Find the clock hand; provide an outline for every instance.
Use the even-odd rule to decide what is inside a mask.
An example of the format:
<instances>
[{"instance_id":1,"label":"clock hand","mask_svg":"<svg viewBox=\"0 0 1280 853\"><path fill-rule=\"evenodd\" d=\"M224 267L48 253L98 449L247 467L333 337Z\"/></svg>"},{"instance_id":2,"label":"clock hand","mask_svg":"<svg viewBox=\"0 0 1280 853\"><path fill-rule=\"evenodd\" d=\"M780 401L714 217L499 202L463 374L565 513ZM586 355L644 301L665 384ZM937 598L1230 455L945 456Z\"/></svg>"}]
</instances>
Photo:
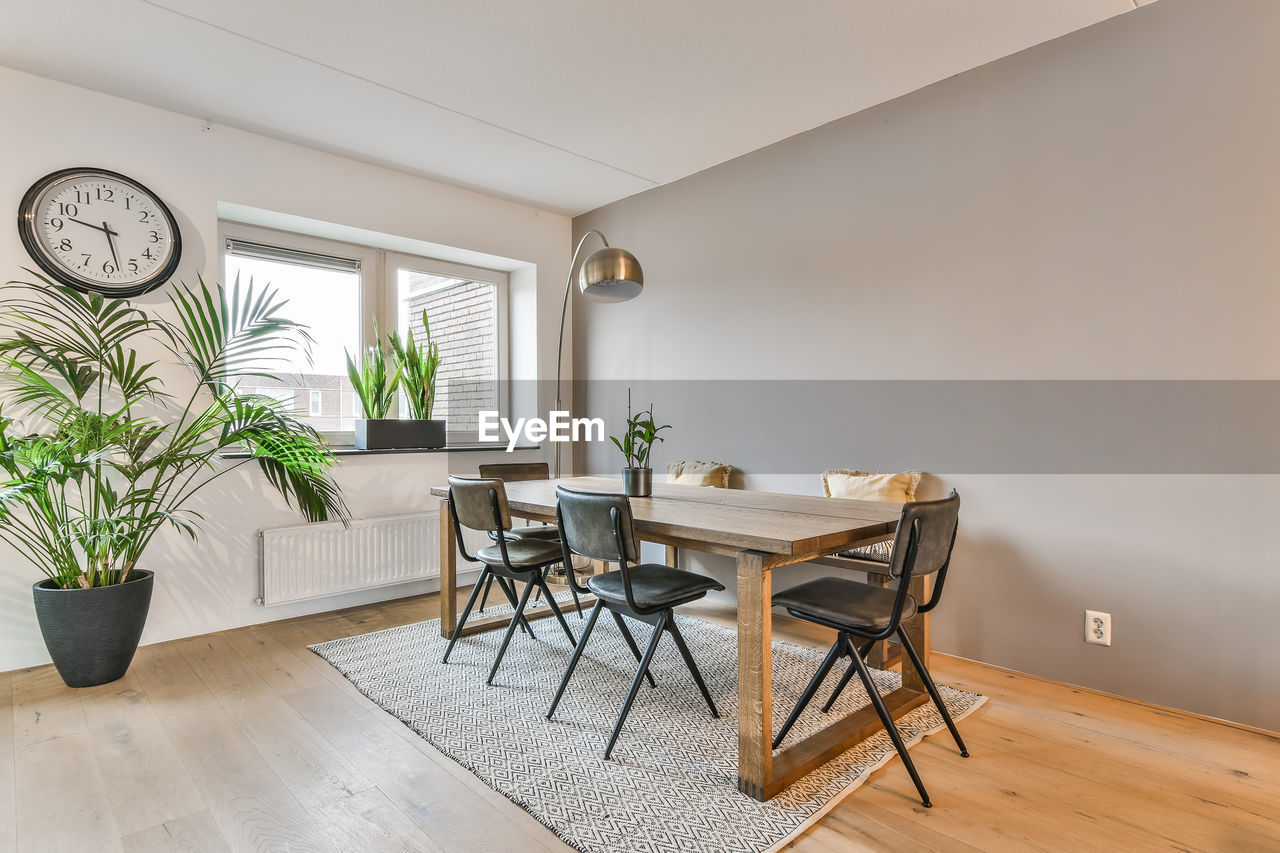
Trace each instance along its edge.
<instances>
[{"instance_id":1,"label":"clock hand","mask_svg":"<svg viewBox=\"0 0 1280 853\"><path fill-rule=\"evenodd\" d=\"M102 229L106 234L110 250L118 272L121 267L120 262L116 251L115 242L112 235L118 236L118 233L111 230L107 222L104 220Z\"/></svg>"},{"instance_id":2,"label":"clock hand","mask_svg":"<svg viewBox=\"0 0 1280 853\"><path fill-rule=\"evenodd\" d=\"M107 230L106 228L97 226L77 219L68 217L69 221L77 223L93 229L103 231ZM104 227L106 224L104 221Z\"/></svg>"}]
</instances>

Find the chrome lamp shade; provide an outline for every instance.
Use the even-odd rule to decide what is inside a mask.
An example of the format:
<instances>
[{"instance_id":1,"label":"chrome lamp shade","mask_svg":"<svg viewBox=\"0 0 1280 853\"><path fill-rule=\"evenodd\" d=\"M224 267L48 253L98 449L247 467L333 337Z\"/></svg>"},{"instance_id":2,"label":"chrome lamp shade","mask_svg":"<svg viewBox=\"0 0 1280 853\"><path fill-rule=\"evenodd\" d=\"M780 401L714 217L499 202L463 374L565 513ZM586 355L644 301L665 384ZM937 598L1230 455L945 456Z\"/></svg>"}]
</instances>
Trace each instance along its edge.
<instances>
[{"instance_id":1,"label":"chrome lamp shade","mask_svg":"<svg viewBox=\"0 0 1280 853\"><path fill-rule=\"evenodd\" d=\"M579 287L582 294L593 301L608 302L620 302L629 300L638 295L644 287L643 272L637 259L629 252L620 248L606 246L591 254L582 265L579 276Z\"/></svg>"}]
</instances>

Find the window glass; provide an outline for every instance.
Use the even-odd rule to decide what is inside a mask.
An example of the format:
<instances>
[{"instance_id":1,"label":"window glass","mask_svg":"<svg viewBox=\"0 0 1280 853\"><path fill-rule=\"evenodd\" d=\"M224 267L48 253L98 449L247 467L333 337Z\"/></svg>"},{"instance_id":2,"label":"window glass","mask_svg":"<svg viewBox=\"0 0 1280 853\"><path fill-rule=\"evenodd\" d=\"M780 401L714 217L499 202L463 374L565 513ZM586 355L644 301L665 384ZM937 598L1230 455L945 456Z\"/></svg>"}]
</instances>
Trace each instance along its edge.
<instances>
[{"instance_id":1,"label":"window glass","mask_svg":"<svg viewBox=\"0 0 1280 853\"><path fill-rule=\"evenodd\" d=\"M279 351L264 360L263 368L277 377L277 381L256 377L252 380L258 392L292 404L297 415L322 432L341 432L354 430L351 406L341 406L339 400L354 396L346 373L345 351L360 358L361 272L355 271L322 269L312 265L247 256L228 250L225 256L225 281L232 283L239 279L243 288L252 280L256 288L266 284L278 290L280 298L289 300L284 315L304 325L313 340L309 360L302 354Z\"/></svg>"},{"instance_id":2,"label":"window glass","mask_svg":"<svg viewBox=\"0 0 1280 853\"><path fill-rule=\"evenodd\" d=\"M478 428L478 411L499 409L499 333L498 288L494 283L431 273L401 266L396 272L399 331L403 337L411 329L418 344L424 341L422 314L425 309L429 320L432 340L440 346L441 365L438 373L433 417L446 419L449 432L475 434Z\"/></svg>"}]
</instances>

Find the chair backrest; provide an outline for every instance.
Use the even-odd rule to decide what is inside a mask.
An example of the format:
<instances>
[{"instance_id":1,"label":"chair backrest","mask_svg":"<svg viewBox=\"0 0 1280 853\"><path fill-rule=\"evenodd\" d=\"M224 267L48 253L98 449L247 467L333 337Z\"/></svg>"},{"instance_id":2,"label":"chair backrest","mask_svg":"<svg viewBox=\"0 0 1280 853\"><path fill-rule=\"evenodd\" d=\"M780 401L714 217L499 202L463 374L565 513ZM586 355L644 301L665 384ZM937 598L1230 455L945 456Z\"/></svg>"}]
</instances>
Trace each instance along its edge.
<instances>
[{"instance_id":1,"label":"chair backrest","mask_svg":"<svg viewBox=\"0 0 1280 853\"><path fill-rule=\"evenodd\" d=\"M451 506L455 518L462 527L485 531L511 530L512 523L506 493L501 479L491 478L466 478L450 476L449 481ZM494 505L495 495L499 514L495 520Z\"/></svg>"},{"instance_id":2,"label":"chair backrest","mask_svg":"<svg viewBox=\"0 0 1280 853\"><path fill-rule=\"evenodd\" d=\"M895 535L889 569L890 578L915 577L933 574L946 568L954 545L960 505L959 495L954 489L948 497L940 500L911 502L903 505Z\"/></svg>"},{"instance_id":3,"label":"chair backrest","mask_svg":"<svg viewBox=\"0 0 1280 853\"><path fill-rule=\"evenodd\" d=\"M557 514L563 542L572 552L596 560L625 563L639 562L639 546L635 534L631 508L627 495L585 492L557 487Z\"/></svg>"},{"instance_id":4,"label":"chair backrest","mask_svg":"<svg viewBox=\"0 0 1280 853\"><path fill-rule=\"evenodd\" d=\"M525 463L499 463L483 464L479 466L479 474L481 478L499 479L510 482L533 480L544 480L550 478L549 464L545 462L527 462Z\"/></svg>"}]
</instances>

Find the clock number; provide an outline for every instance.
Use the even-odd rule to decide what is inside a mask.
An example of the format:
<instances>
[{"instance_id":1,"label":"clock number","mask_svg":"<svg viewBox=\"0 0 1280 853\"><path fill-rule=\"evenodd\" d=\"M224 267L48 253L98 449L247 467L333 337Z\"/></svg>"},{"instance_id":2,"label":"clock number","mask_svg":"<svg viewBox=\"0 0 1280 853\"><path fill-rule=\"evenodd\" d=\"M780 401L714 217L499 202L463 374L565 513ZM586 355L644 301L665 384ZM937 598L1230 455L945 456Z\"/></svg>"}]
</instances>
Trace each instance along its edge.
<instances>
[{"instance_id":1,"label":"clock number","mask_svg":"<svg viewBox=\"0 0 1280 853\"><path fill-rule=\"evenodd\" d=\"M125 196L125 206L126 210L132 210L131 205L132 196Z\"/></svg>"},{"instance_id":2,"label":"clock number","mask_svg":"<svg viewBox=\"0 0 1280 853\"><path fill-rule=\"evenodd\" d=\"M96 197L100 200L113 203L113 198L114 192L111 188L96 188Z\"/></svg>"},{"instance_id":3,"label":"clock number","mask_svg":"<svg viewBox=\"0 0 1280 853\"><path fill-rule=\"evenodd\" d=\"M58 202L59 215L73 217L78 216L78 209L77 205L70 203L66 203Z\"/></svg>"},{"instance_id":4,"label":"clock number","mask_svg":"<svg viewBox=\"0 0 1280 853\"><path fill-rule=\"evenodd\" d=\"M115 273L118 269L109 261L104 261L103 267L103 272L109 275Z\"/></svg>"},{"instance_id":5,"label":"clock number","mask_svg":"<svg viewBox=\"0 0 1280 853\"><path fill-rule=\"evenodd\" d=\"M89 205L93 202L87 189L83 191L76 189L76 203L82 203L86 205Z\"/></svg>"},{"instance_id":6,"label":"clock number","mask_svg":"<svg viewBox=\"0 0 1280 853\"><path fill-rule=\"evenodd\" d=\"M139 268L136 258L130 258L128 262L130 271L132 273L137 273Z\"/></svg>"},{"instance_id":7,"label":"clock number","mask_svg":"<svg viewBox=\"0 0 1280 853\"><path fill-rule=\"evenodd\" d=\"M160 237L158 231L152 230L150 233L150 243L160 243Z\"/></svg>"},{"instance_id":8,"label":"clock number","mask_svg":"<svg viewBox=\"0 0 1280 853\"><path fill-rule=\"evenodd\" d=\"M65 238L61 240L59 245L59 249L64 252L68 252L72 251L73 247L71 241Z\"/></svg>"},{"instance_id":9,"label":"clock number","mask_svg":"<svg viewBox=\"0 0 1280 853\"><path fill-rule=\"evenodd\" d=\"M149 260L155 259L151 252L151 248L147 248L141 255Z\"/></svg>"},{"instance_id":10,"label":"clock number","mask_svg":"<svg viewBox=\"0 0 1280 853\"><path fill-rule=\"evenodd\" d=\"M148 212L144 210L140 212L140 217L139 221L144 223L148 221L149 216Z\"/></svg>"},{"instance_id":11,"label":"clock number","mask_svg":"<svg viewBox=\"0 0 1280 853\"><path fill-rule=\"evenodd\" d=\"M64 226L64 223L62 219L55 217L50 219L49 224L57 231L61 231Z\"/></svg>"},{"instance_id":12,"label":"clock number","mask_svg":"<svg viewBox=\"0 0 1280 853\"><path fill-rule=\"evenodd\" d=\"M82 266L87 268L89 265L91 260L92 254L82 253L82 257L84 260Z\"/></svg>"}]
</instances>

